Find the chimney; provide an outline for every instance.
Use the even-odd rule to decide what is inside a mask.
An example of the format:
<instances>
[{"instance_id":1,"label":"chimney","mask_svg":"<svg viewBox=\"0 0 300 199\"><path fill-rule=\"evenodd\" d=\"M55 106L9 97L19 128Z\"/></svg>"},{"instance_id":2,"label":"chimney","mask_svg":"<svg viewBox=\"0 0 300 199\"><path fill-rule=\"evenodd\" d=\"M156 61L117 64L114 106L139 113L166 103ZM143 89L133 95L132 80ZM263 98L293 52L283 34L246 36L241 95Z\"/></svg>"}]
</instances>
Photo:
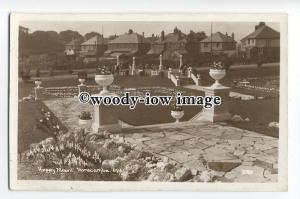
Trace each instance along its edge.
<instances>
[{"instance_id":1,"label":"chimney","mask_svg":"<svg viewBox=\"0 0 300 199\"><path fill-rule=\"evenodd\" d=\"M154 33L152 33L152 38L154 38Z\"/></svg>"},{"instance_id":2,"label":"chimney","mask_svg":"<svg viewBox=\"0 0 300 199\"><path fill-rule=\"evenodd\" d=\"M143 39L145 36L143 31L142 34Z\"/></svg>"},{"instance_id":3,"label":"chimney","mask_svg":"<svg viewBox=\"0 0 300 199\"><path fill-rule=\"evenodd\" d=\"M165 37L164 31L161 31L161 39L162 41L166 38Z\"/></svg>"},{"instance_id":4,"label":"chimney","mask_svg":"<svg viewBox=\"0 0 300 199\"><path fill-rule=\"evenodd\" d=\"M226 36L228 36L228 33L226 31Z\"/></svg>"},{"instance_id":5,"label":"chimney","mask_svg":"<svg viewBox=\"0 0 300 199\"><path fill-rule=\"evenodd\" d=\"M265 22L259 22L259 24L255 26L255 31L259 28L266 25Z\"/></svg>"},{"instance_id":6,"label":"chimney","mask_svg":"<svg viewBox=\"0 0 300 199\"><path fill-rule=\"evenodd\" d=\"M264 26L265 26L265 22L259 22L259 27Z\"/></svg>"},{"instance_id":7,"label":"chimney","mask_svg":"<svg viewBox=\"0 0 300 199\"><path fill-rule=\"evenodd\" d=\"M234 33L233 31L231 36L234 41Z\"/></svg>"}]
</instances>

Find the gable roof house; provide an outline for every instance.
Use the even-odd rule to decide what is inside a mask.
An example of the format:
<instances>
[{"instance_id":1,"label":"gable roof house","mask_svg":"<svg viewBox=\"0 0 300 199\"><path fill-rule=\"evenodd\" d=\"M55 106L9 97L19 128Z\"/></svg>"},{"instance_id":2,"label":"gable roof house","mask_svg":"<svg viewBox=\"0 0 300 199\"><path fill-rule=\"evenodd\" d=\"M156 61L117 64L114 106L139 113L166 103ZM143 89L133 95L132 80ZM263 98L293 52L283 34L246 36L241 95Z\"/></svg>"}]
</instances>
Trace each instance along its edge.
<instances>
[{"instance_id":1,"label":"gable roof house","mask_svg":"<svg viewBox=\"0 0 300 199\"><path fill-rule=\"evenodd\" d=\"M157 56L162 55L163 60L172 60L177 62L182 54L183 58L189 53L186 48L187 42L187 36L183 33L176 27L175 27L173 32L166 35L164 31L162 31L160 37L155 41L151 43L151 48L147 53L147 55Z\"/></svg>"},{"instance_id":2,"label":"gable roof house","mask_svg":"<svg viewBox=\"0 0 300 199\"><path fill-rule=\"evenodd\" d=\"M259 57L263 57L265 60L270 61L279 61L280 53L280 33L266 25L264 22L260 22L259 24L255 26L255 31L251 33L245 37L241 39L241 49L245 54L247 59L256 59Z\"/></svg>"},{"instance_id":3,"label":"gable roof house","mask_svg":"<svg viewBox=\"0 0 300 199\"><path fill-rule=\"evenodd\" d=\"M233 32L231 36L229 36L226 31L226 34L224 34L220 32L216 32L210 36L200 41L200 52L203 53L209 53L212 51L213 54L224 53L228 55L232 55L232 54L236 53L236 42L234 39L234 34Z\"/></svg>"},{"instance_id":4,"label":"gable roof house","mask_svg":"<svg viewBox=\"0 0 300 199\"><path fill-rule=\"evenodd\" d=\"M96 36L95 36L86 41L81 44L81 54L84 55L97 55L95 54L101 55L106 51L107 47L108 39L98 35Z\"/></svg>"},{"instance_id":5,"label":"gable roof house","mask_svg":"<svg viewBox=\"0 0 300 199\"><path fill-rule=\"evenodd\" d=\"M108 42L108 47L104 54L106 56L114 57L119 56L127 56L131 57L134 56L138 56L146 53L150 47L150 43L144 37L144 36L137 33L135 33L130 29L127 33L123 34L112 40Z\"/></svg>"},{"instance_id":6,"label":"gable roof house","mask_svg":"<svg viewBox=\"0 0 300 199\"><path fill-rule=\"evenodd\" d=\"M108 39L101 36L97 35L93 37L86 41L81 44L81 49L80 54L83 58L84 56L84 62L95 62L97 56L99 57L103 55L103 54L107 49L107 47Z\"/></svg>"}]
</instances>

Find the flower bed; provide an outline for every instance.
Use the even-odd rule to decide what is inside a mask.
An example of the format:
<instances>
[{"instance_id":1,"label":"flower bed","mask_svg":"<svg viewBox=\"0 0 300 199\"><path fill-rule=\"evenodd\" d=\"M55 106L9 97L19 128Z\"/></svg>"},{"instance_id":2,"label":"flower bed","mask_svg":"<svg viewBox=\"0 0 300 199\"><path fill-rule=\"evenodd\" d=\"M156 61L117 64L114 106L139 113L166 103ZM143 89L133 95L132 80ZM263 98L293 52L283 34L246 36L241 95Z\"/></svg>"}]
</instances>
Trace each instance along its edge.
<instances>
[{"instance_id":1,"label":"flower bed","mask_svg":"<svg viewBox=\"0 0 300 199\"><path fill-rule=\"evenodd\" d=\"M234 80L234 87L237 88L244 89L261 92L262 93L268 98L278 98L279 96L279 81L280 83L279 77L275 76L277 77L267 77L261 78L263 77L257 78L247 78Z\"/></svg>"},{"instance_id":2,"label":"flower bed","mask_svg":"<svg viewBox=\"0 0 300 199\"><path fill-rule=\"evenodd\" d=\"M123 95L125 92L129 92L132 95L144 96L146 92L150 92L151 94L168 95L172 95L174 94L174 90L173 88L161 87L151 87L131 88L125 88L114 85L111 85L109 89L111 91L119 95ZM51 87L45 88L45 95L49 97L66 98L71 98L78 95L78 87L74 86L70 86L66 87ZM87 92L91 93L92 94L99 93L100 91L99 86L87 86ZM186 90L181 90L182 94L192 94L192 92L184 91Z\"/></svg>"},{"instance_id":3,"label":"flower bed","mask_svg":"<svg viewBox=\"0 0 300 199\"><path fill-rule=\"evenodd\" d=\"M62 132L54 115L49 112L42 110L44 117L39 120L39 127L48 133L50 137L38 143L30 145L30 149L23 154L21 162L27 162L27 168L22 167L24 173L24 169L30 169L38 171L34 179L72 180L97 180L122 181L120 180L133 181L147 180L152 181L202 181L198 173L193 173L188 169L167 158L160 158L148 152L141 150L139 146L128 143L124 137L104 131L97 134L90 134L81 129L74 132ZM25 179L30 179L34 177L30 175Z\"/></svg>"}]
</instances>

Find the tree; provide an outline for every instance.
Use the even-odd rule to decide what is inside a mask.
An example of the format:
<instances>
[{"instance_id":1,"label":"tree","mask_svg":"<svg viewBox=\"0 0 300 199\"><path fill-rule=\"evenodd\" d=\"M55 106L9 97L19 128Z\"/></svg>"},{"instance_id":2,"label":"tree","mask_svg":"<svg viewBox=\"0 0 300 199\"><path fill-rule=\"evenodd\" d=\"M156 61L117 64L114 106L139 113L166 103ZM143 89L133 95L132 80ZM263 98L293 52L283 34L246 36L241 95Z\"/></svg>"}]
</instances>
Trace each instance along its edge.
<instances>
[{"instance_id":1,"label":"tree","mask_svg":"<svg viewBox=\"0 0 300 199\"><path fill-rule=\"evenodd\" d=\"M191 30L189 34L187 36L187 40L190 42L198 42L206 38L207 37L204 31L202 31L195 33L195 32Z\"/></svg>"},{"instance_id":2,"label":"tree","mask_svg":"<svg viewBox=\"0 0 300 199\"><path fill-rule=\"evenodd\" d=\"M117 37L117 35L111 35L107 38L110 40L116 39Z\"/></svg>"},{"instance_id":3,"label":"tree","mask_svg":"<svg viewBox=\"0 0 300 199\"><path fill-rule=\"evenodd\" d=\"M89 40L91 38L95 36L101 36L101 34L96 32L88 32L90 33L86 33L84 36L85 40Z\"/></svg>"},{"instance_id":4,"label":"tree","mask_svg":"<svg viewBox=\"0 0 300 199\"><path fill-rule=\"evenodd\" d=\"M31 34L28 34L20 33L19 40L19 46L20 54L22 55L35 54L50 53L62 51L65 48L59 39L58 34L54 31L46 31L48 32L42 31L36 31Z\"/></svg>"},{"instance_id":5,"label":"tree","mask_svg":"<svg viewBox=\"0 0 300 199\"><path fill-rule=\"evenodd\" d=\"M59 33L59 37L62 43L65 44L71 42L72 40L76 40L80 42L80 43L84 41L84 37L77 32L78 31L67 30L66 31L62 31Z\"/></svg>"}]
</instances>

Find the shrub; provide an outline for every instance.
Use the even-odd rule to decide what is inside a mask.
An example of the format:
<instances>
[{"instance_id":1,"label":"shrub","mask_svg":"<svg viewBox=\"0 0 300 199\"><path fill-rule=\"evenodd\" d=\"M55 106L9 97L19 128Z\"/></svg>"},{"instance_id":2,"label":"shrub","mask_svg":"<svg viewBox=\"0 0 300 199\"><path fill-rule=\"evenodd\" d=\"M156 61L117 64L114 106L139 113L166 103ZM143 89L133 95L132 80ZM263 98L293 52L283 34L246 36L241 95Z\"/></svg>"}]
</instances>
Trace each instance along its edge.
<instances>
[{"instance_id":1,"label":"shrub","mask_svg":"<svg viewBox=\"0 0 300 199\"><path fill-rule=\"evenodd\" d=\"M88 120L92 119L91 114L90 112L86 111L82 111L80 116L78 117L83 120Z\"/></svg>"},{"instance_id":2,"label":"shrub","mask_svg":"<svg viewBox=\"0 0 300 199\"><path fill-rule=\"evenodd\" d=\"M174 102L173 109L171 110L176 111L183 111L183 107L178 105L175 103Z\"/></svg>"},{"instance_id":3,"label":"shrub","mask_svg":"<svg viewBox=\"0 0 300 199\"><path fill-rule=\"evenodd\" d=\"M213 64L211 66L212 69L219 70L223 70L224 68L224 67L221 61L217 62L213 62Z\"/></svg>"},{"instance_id":4,"label":"shrub","mask_svg":"<svg viewBox=\"0 0 300 199\"><path fill-rule=\"evenodd\" d=\"M26 71L25 73L25 71L21 71L20 74L21 77L24 82L28 81L29 79L30 81L31 76L30 75L30 71Z\"/></svg>"},{"instance_id":5,"label":"shrub","mask_svg":"<svg viewBox=\"0 0 300 199\"><path fill-rule=\"evenodd\" d=\"M32 77L28 74L24 74L22 75L21 76L22 80L25 82L31 79L29 78Z\"/></svg>"},{"instance_id":6,"label":"shrub","mask_svg":"<svg viewBox=\"0 0 300 199\"><path fill-rule=\"evenodd\" d=\"M97 70L96 74L99 75L108 75L112 74L111 71L104 66L100 67L97 69Z\"/></svg>"},{"instance_id":7,"label":"shrub","mask_svg":"<svg viewBox=\"0 0 300 199\"><path fill-rule=\"evenodd\" d=\"M159 76L164 77L164 73L165 72L161 71L159 72Z\"/></svg>"},{"instance_id":8,"label":"shrub","mask_svg":"<svg viewBox=\"0 0 300 199\"><path fill-rule=\"evenodd\" d=\"M40 77L40 69L38 69L40 68L36 69L36 77Z\"/></svg>"},{"instance_id":9,"label":"shrub","mask_svg":"<svg viewBox=\"0 0 300 199\"><path fill-rule=\"evenodd\" d=\"M78 79L87 79L87 73L84 71L80 71L82 72L78 72Z\"/></svg>"},{"instance_id":10,"label":"shrub","mask_svg":"<svg viewBox=\"0 0 300 199\"><path fill-rule=\"evenodd\" d=\"M51 68L49 70L49 76L53 76L54 74L54 70L55 69Z\"/></svg>"}]
</instances>

